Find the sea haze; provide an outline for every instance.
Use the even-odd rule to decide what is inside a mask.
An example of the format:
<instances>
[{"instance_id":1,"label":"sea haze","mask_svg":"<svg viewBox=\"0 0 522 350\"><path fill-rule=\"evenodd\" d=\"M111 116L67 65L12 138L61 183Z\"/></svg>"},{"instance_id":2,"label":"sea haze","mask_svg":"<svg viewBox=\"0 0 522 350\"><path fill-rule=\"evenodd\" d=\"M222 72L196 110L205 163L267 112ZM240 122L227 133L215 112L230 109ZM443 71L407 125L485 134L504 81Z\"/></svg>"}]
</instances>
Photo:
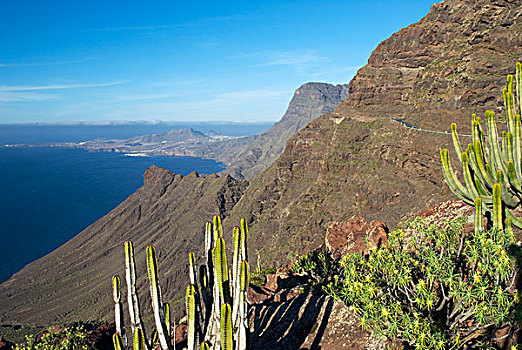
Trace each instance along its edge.
<instances>
[{"instance_id":1,"label":"sea haze","mask_svg":"<svg viewBox=\"0 0 522 350\"><path fill-rule=\"evenodd\" d=\"M213 160L197 158L160 156L146 157L129 157L119 153L89 152L79 149L44 147L0 147L0 246L5 247L0 255L0 282L5 280L28 263L48 253L62 244L114 208L143 184L143 173L152 164L185 175L193 171L203 174L219 172L225 168L223 164ZM30 125L23 127L14 125L10 133L6 133L4 126L0 126L0 144L64 142L84 140L85 135L89 135L87 139L128 137L149 133L151 124L144 133L137 125L113 126L39 126ZM236 125L233 129L237 135L246 135L252 132L251 126L244 129ZM171 127L167 129L154 129L158 133L168 131ZM207 124L208 129L220 132L219 128L214 128ZM93 132L97 127L104 132ZM109 133L106 128L113 129Z\"/></svg>"},{"instance_id":2,"label":"sea haze","mask_svg":"<svg viewBox=\"0 0 522 350\"><path fill-rule=\"evenodd\" d=\"M116 124L72 124L68 125L60 124L0 124L0 145L5 144L32 144L51 143L78 142L96 139L125 139L140 135L164 133L172 129L188 128L192 128L205 133L212 131L227 136L244 136L257 134L261 133L271 127L272 123L181 123L138 123Z\"/></svg>"}]
</instances>

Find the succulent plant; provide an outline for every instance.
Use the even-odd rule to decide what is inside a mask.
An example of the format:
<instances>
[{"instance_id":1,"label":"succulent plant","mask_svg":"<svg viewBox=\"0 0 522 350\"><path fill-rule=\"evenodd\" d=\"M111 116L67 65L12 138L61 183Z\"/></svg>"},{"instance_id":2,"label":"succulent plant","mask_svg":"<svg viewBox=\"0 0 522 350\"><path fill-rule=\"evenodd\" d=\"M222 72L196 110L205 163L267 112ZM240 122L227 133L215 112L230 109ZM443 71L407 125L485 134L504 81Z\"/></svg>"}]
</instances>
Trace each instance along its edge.
<instances>
[{"instance_id":1,"label":"succulent plant","mask_svg":"<svg viewBox=\"0 0 522 350\"><path fill-rule=\"evenodd\" d=\"M199 271L199 287L197 281L196 257L194 253L189 253L189 285L186 290L186 303L188 334L187 350L206 349L246 350L248 342L248 308L247 291L250 279L247 258L247 245L248 229L246 221L242 219L239 226L233 229L234 252L231 272L229 271L221 218L217 215L205 225L205 264L201 265ZM133 350L150 350L159 345L162 350L174 350L170 324L170 308L168 303L163 303L161 289L159 284L158 265L155 247L147 246L147 267L154 318L155 328L149 342L146 336L140 314L138 295L136 291L136 276L133 243L128 240L125 244L125 258L128 306L133 336ZM115 349L126 349L127 343L124 331L121 301L120 280L119 276L113 276L113 294L117 331L113 338Z\"/></svg>"},{"instance_id":2,"label":"succulent plant","mask_svg":"<svg viewBox=\"0 0 522 350\"><path fill-rule=\"evenodd\" d=\"M194 254L190 253L189 258L190 284L187 290L187 312L189 329L188 350L195 350L198 342L196 329L198 324L198 320L202 320L202 333L199 339L201 341L200 348L210 349L245 350L248 345L248 308L247 291L250 277L247 259L247 245L248 229L246 220L242 219L239 226L233 229L233 243L234 249L231 269L229 270L225 244L220 216L215 216L212 222L208 222L205 227L205 263L200 268L200 283L201 297L205 310L200 309L196 313L199 297L196 292L199 288L195 285L196 277L191 276L196 273ZM193 299L192 295L196 296L196 300Z\"/></svg>"},{"instance_id":3,"label":"succulent plant","mask_svg":"<svg viewBox=\"0 0 522 350\"><path fill-rule=\"evenodd\" d=\"M162 301L158 275L158 266L155 249L152 245L147 247L147 267L150 286L150 290L156 329L148 342L147 340L140 314L138 296L136 290L136 276L133 243L128 240L125 244L125 256L126 278L128 294L128 306L133 338L132 345L134 350L150 350L159 344L162 350L173 350L175 345L171 342L170 319L170 308L168 303L163 303ZM113 276L113 298L115 303L116 329L116 333L113 338L115 349L127 349L127 343L124 331L121 307L120 280L119 276ZM120 321L120 327L118 327L118 318Z\"/></svg>"},{"instance_id":4,"label":"succulent plant","mask_svg":"<svg viewBox=\"0 0 522 350\"><path fill-rule=\"evenodd\" d=\"M452 137L454 148L462 167L463 184L457 177L450 164L449 152L446 148L440 151L444 178L451 191L467 204L474 205L476 198L481 198L483 209L491 213L495 210L502 210L505 217L509 218L516 227L522 228L522 221L511 212L522 204L522 141L520 116L522 103L522 65L519 61L516 65L516 95L513 89L513 75L508 75L507 84L502 92L506 114L507 131L503 131L499 140L496 117L494 111L486 111L485 131L481 118L473 114L471 118L471 141L465 149L461 144L456 124L451 124ZM495 208L493 198L496 190L501 195L502 205Z\"/></svg>"}]
</instances>

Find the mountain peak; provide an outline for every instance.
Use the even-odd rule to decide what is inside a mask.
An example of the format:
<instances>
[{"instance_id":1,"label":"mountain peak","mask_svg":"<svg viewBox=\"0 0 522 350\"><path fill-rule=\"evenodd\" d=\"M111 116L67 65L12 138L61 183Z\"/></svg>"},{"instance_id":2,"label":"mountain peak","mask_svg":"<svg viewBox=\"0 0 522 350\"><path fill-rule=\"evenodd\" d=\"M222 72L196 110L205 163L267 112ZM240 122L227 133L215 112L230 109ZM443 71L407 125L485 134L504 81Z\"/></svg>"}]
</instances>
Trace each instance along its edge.
<instances>
[{"instance_id":1,"label":"mountain peak","mask_svg":"<svg viewBox=\"0 0 522 350\"><path fill-rule=\"evenodd\" d=\"M514 70L516 60L522 58L521 1L491 0L472 1L464 0L449 0L433 5L430 12L418 22L402 29L378 45L370 57L367 64L361 69L350 83L349 96L336 110L341 116L358 115L376 115L376 109L381 110L381 117L409 117L421 126L428 127L429 117L420 115L419 108L434 118L431 127L446 129L450 119L439 117L441 109L465 109L467 114L485 106L497 108L501 108L502 100L497 88L504 84L505 76Z\"/></svg>"}]
</instances>

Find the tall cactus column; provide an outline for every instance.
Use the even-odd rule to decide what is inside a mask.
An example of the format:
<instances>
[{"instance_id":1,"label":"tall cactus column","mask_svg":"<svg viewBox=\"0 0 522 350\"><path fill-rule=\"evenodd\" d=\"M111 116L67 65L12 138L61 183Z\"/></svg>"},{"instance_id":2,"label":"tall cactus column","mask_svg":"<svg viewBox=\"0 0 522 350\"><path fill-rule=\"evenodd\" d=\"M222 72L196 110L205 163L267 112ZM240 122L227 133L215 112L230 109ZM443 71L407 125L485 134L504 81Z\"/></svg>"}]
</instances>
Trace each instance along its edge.
<instances>
[{"instance_id":1,"label":"tall cactus column","mask_svg":"<svg viewBox=\"0 0 522 350\"><path fill-rule=\"evenodd\" d=\"M165 324L165 318L163 312L163 305L161 299L161 292L158 280L158 267L155 248L152 246L147 246L147 264L150 286L150 290L154 315L154 317L160 345L162 350L169 350L169 344L167 328Z\"/></svg>"},{"instance_id":2,"label":"tall cactus column","mask_svg":"<svg viewBox=\"0 0 522 350\"><path fill-rule=\"evenodd\" d=\"M133 244L130 240L125 243L125 260L126 274L128 307L129 311L131 327L133 335L137 327L143 328L141 320L138 297L136 290L136 276L134 254Z\"/></svg>"},{"instance_id":3,"label":"tall cactus column","mask_svg":"<svg viewBox=\"0 0 522 350\"><path fill-rule=\"evenodd\" d=\"M248 228L245 220L241 219L240 226L233 229L233 244L234 248L231 271L228 266L225 242L222 232L220 216L215 216L212 223L207 223L205 227L205 248L207 255L207 264L200 267L201 293L205 306L204 334L201 349L209 349L246 350L248 342L248 311L247 292L249 281L249 266L247 262L247 246ZM195 319L199 315L194 308L197 302L194 298L196 289L192 285L196 278L191 277L186 298L189 334L188 344L190 350L194 349L197 345L195 327L197 323ZM189 256L189 272L191 276L195 270L192 252Z\"/></svg>"},{"instance_id":4,"label":"tall cactus column","mask_svg":"<svg viewBox=\"0 0 522 350\"><path fill-rule=\"evenodd\" d=\"M240 227L234 228L234 253L231 272L229 269L220 216L215 216L212 223L207 223L205 227L205 243L206 263L200 267L200 289L197 284L196 261L194 253L189 253L189 277L190 283L186 291L186 302L188 329L188 350L206 349L219 350L246 350L248 343L248 309L247 292L249 281L249 266L247 260L247 243L248 229L245 220L241 220ZM169 308L168 303L162 304L162 295L159 283L158 266L156 251L153 246L147 246L147 268L156 330L148 342L143 328L136 289L136 276L133 245L130 241L125 243L125 261L129 311L133 336L133 350L150 350L159 345L162 350L173 350L175 345L171 343ZM115 276L113 280L113 295L117 327L118 331L113 338L115 349L122 350L126 348L123 325L121 318L122 313L119 277ZM200 295L205 306L204 317Z\"/></svg>"},{"instance_id":5,"label":"tall cactus column","mask_svg":"<svg viewBox=\"0 0 522 350\"><path fill-rule=\"evenodd\" d=\"M127 339L125 333L125 329L123 325L123 316L121 300L120 277L116 275L117 276L113 276L112 282L113 286L113 298L115 305L115 322L116 332L121 336L122 340L122 345L125 346L127 345Z\"/></svg>"},{"instance_id":6,"label":"tall cactus column","mask_svg":"<svg viewBox=\"0 0 522 350\"><path fill-rule=\"evenodd\" d=\"M513 214L513 210L522 205L522 134L520 117L522 101L522 65L519 61L516 66L516 90L513 89L513 75L508 75L505 87L502 92L507 124L507 131L502 131L500 140L494 111L485 111L485 128L483 128L481 118L473 114L471 118L472 141L465 149L460 142L456 124L451 124L452 138L455 151L462 166L463 184L456 175L450 164L449 151L445 149L441 150L441 156L444 179L452 192L463 201L470 205L475 205L475 198L480 198L484 209L492 213L499 208L493 206L495 192L500 193L503 204L503 214L517 227L522 228L522 220Z\"/></svg>"}]
</instances>

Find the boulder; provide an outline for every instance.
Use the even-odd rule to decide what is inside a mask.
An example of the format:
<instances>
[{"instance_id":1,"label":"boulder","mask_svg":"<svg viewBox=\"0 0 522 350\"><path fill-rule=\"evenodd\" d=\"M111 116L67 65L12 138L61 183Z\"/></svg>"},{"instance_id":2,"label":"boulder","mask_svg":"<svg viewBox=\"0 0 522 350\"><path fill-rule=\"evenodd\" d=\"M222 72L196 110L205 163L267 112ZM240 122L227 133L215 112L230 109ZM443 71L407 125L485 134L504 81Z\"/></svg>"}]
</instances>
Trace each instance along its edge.
<instances>
[{"instance_id":1,"label":"boulder","mask_svg":"<svg viewBox=\"0 0 522 350\"><path fill-rule=\"evenodd\" d=\"M340 223L335 223L328 227L325 240L326 248L331 252L333 257L337 259L349 253L359 253L364 254L368 252L367 237L373 246L379 246L387 243L387 238L388 228L385 222L381 221L373 221L369 224L361 214L356 214L346 222Z\"/></svg>"}]
</instances>

